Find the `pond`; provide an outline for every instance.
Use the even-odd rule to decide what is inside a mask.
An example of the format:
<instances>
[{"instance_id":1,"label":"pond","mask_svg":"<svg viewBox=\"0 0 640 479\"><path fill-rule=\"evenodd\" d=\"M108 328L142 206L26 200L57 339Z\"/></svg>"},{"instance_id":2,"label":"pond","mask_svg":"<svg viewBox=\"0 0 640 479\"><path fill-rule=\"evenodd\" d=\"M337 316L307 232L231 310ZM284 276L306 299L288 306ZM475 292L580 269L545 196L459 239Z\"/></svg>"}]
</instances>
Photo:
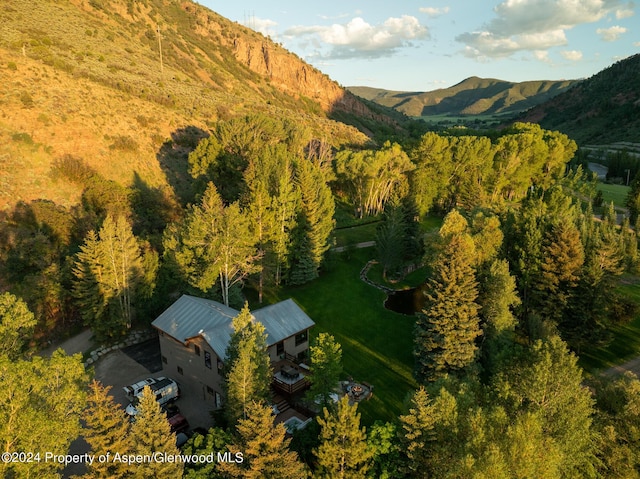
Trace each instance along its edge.
<instances>
[{"instance_id":1,"label":"pond","mask_svg":"<svg viewBox=\"0 0 640 479\"><path fill-rule=\"evenodd\" d=\"M416 312L422 309L423 300L422 293L420 288L413 288L409 289L396 291L389 294L384 304L384 307L389 310L402 314L408 315L412 315Z\"/></svg>"}]
</instances>

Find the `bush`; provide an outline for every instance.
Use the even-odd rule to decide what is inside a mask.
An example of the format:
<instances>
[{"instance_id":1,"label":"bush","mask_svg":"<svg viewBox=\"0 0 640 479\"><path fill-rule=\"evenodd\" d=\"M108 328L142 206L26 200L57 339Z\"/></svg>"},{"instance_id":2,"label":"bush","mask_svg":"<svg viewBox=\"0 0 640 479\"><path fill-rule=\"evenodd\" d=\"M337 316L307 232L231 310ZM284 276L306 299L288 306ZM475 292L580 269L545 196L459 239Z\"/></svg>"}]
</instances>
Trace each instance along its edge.
<instances>
[{"instance_id":1,"label":"bush","mask_svg":"<svg viewBox=\"0 0 640 479\"><path fill-rule=\"evenodd\" d=\"M84 185L88 183L89 179L98 174L95 170L85 163L83 159L67 154L66 154L61 157L54 160L51 169L51 176L54 178L62 177L72 182Z\"/></svg>"},{"instance_id":2,"label":"bush","mask_svg":"<svg viewBox=\"0 0 640 479\"><path fill-rule=\"evenodd\" d=\"M113 150L130 151L137 151L139 147L136 141L132 138L128 136L124 135L118 135L113 138L113 143L108 147Z\"/></svg>"}]
</instances>

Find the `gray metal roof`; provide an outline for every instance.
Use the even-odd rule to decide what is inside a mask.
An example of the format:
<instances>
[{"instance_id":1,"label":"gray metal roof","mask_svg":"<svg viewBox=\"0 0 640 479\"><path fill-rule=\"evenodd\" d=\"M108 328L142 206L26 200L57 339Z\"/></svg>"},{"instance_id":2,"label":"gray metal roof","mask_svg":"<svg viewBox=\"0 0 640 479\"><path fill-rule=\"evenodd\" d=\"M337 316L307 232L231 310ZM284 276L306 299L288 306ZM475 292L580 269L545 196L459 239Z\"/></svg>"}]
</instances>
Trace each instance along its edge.
<instances>
[{"instance_id":1,"label":"gray metal roof","mask_svg":"<svg viewBox=\"0 0 640 479\"><path fill-rule=\"evenodd\" d=\"M184 344L191 338L202 336L220 358L224 358L225 354L232 332L232 320L240 312L215 301L187 295L183 295L157 318L153 321L152 325L161 331ZM315 324L293 300L289 299L252 312L253 318L264 325L267 335L267 345L270 346L311 327Z\"/></svg>"},{"instance_id":2,"label":"gray metal roof","mask_svg":"<svg viewBox=\"0 0 640 479\"><path fill-rule=\"evenodd\" d=\"M286 300L257 310L252 313L255 319L264 325L267 335L267 344L270 346L309 328L315 325L311 318L291 299Z\"/></svg>"}]
</instances>

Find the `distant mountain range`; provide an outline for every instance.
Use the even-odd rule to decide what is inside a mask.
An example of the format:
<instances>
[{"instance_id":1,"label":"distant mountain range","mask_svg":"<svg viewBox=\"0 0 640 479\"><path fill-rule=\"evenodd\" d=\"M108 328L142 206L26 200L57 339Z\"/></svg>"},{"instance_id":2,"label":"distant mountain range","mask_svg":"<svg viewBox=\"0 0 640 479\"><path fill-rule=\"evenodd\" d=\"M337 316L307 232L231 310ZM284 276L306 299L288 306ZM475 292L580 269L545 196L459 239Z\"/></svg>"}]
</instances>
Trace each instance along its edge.
<instances>
[{"instance_id":1,"label":"distant mountain range","mask_svg":"<svg viewBox=\"0 0 640 479\"><path fill-rule=\"evenodd\" d=\"M518 117L519 121L535 122L548 129L560 130L576 140L580 144L608 144L622 141L640 143L640 53L620 61L591 77L574 85L571 89L529 110Z\"/></svg>"},{"instance_id":2,"label":"distant mountain range","mask_svg":"<svg viewBox=\"0 0 640 479\"><path fill-rule=\"evenodd\" d=\"M354 94L368 100L397 110L409 116L415 117L445 115L455 116L472 115L514 115L546 101L567 90L579 81L574 80L560 81L529 81L517 83L489 78L470 77L451 87L427 92L401 92L365 87L346 87Z\"/></svg>"}]
</instances>

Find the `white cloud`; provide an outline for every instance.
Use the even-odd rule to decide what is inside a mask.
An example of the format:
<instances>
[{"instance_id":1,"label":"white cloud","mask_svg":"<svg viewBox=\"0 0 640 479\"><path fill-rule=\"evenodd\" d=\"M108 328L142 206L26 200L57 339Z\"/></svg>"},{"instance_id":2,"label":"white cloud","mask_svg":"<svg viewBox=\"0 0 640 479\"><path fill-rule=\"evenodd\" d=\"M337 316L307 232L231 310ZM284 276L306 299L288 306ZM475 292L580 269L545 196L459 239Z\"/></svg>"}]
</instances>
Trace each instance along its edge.
<instances>
[{"instance_id":1,"label":"white cloud","mask_svg":"<svg viewBox=\"0 0 640 479\"><path fill-rule=\"evenodd\" d=\"M247 26L254 30L259 32L266 36L273 35L275 32L275 28L278 24L274 21L269 19L264 19L253 17L247 22Z\"/></svg>"},{"instance_id":2,"label":"white cloud","mask_svg":"<svg viewBox=\"0 0 640 479\"><path fill-rule=\"evenodd\" d=\"M634 16L634 11L635 5L633 2L629 2L624 8L619 8L621 9L616 10L615 17L616 15L616 19L621 19L628 18L632 16Z\"/></svg>"},{"instance_id":3,"label":"white cloud","mask_svg":"<svg viewBox=\"0 0 640 479\"><path fill-rule=\"evenodd\" d=\"M601 36L602 40L609 42L612 42L618 40L620 36L628 30L626 28L619 26L613 26L605 29L601 28L596 30L596 33Z\"/></svg>"},{"instance_id":4,"label":"white cloud","mask_svg":"<svg viewBox=\"0 0 640 479\"><path fill-rule=\"evenodd\" d=\"M494 8L496 16L478 32L470 32L459 35L456 39L466 45L465 54L475 52L477 57L504 57L523 50L535 52L557 46L566 45L567 41L565 31L579 24L596 22L601 19L620 5L620 0L505 0Z\"/></svg>"},{"instance_id":5,"label":"white cloud","mask_svg":"<svg viewBox=\"0 0 640 479\"><path fill-rule=\"evenodd\" d=\"M582 59L583 55L581 51L573 50L565 50L560 52L561 55L567 60L574 61L578 61Z\"/></svg>"},{"instance_id":6,"label":"white cloud","mask_svg":"<svg viewBox=\"0 0 640 479\"><path fill-rule=\"evenodd\" d=\"M636 47L640 47L640 41L639 42L635 42L632 44Z\"/></svg>"},{"instance_id":7,"label":"white cloud","mask_svg":"<svg viewBox=\"0 0 640 479\"><path fill-rule=\"evenodd\" d=\"M328 26L295 26L286 30L284 34L291 37L305 37L309 36L331 46L331 50L327 57L340 58L365 57L374 58L393 55L399 48L411 45L411 41L429 38L429 31L415 17L405 15L399 18L390 17L381 24L377 25L368 24L362 17L357 17L344 24L335 24Z\"/></svg>"},{"instance_id":8,"label":"white cloud","mask_svg":"<svg viewBox=\"0 0 640 479\"><path fill-rule=\"evenodd\" d=\"M420 13L424 13L433 18L441 16L446 14L450 11L449 7L436 8L434 7L423 7L419 8Z\"/></svg>"}]
</instances>

